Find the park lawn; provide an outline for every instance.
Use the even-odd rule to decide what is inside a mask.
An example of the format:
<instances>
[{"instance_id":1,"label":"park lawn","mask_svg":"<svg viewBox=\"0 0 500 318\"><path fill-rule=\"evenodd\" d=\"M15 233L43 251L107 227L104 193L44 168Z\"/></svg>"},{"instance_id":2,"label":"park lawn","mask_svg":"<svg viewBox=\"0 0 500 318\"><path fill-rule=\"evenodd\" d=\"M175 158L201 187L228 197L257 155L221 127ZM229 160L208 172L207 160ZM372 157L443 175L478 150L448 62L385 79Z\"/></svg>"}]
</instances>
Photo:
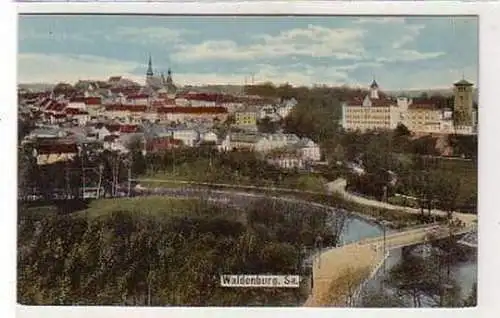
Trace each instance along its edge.
<instances>
[{"instance_id":1,"label":"park lawn","mask_svg":"<svg viewBox=\"0 0 500 318\"><path fill-rule=\"evenodd\" d=\"M150 196L148 197L141 197L114 199L100 199L91 202L88 208L82 211L75 213L75 216L81 216L89 218L94 218L108 215L115 211L119 211L128 212L133 214L152 215L162 215L167 214L172 216L181 215L186 215L187 211L195 210L200 201L193 199L177 199L160 196Z\"/></svg>"},{"instance_id":2,"label":"park lawn","mask_svg":"<svg viewBox=\"0 0 500 318\"><path fill-rule=\"evenodd\" d=\"M224 179L227 179L223 176L222 169L210 165L208 159L199 159L192 162L186 162L176 165L175 169L171 168L167 171L149 172L139 177L139 179L148 179L167 180L182 181L205 182L218 182L223 183Z\"/></svg>"},{"instance_id":3,"label":"park lawn","mask_svg":"<svg viewBox=\"0 0 500 318\"><path fill-rule=\"evenodd\" d=\"M155 175L148 177L143 177L146 179L162 180L160 181L140 181L140 185L146 188L162 188L162 187L166 188L177 189L186 187L186 185L184 184L173 181L169 182L169 179L165 177L166 176L159 174L161 175Z\"/></svg>"},{"instance_id":4,"label":"park lawn","mask_svg":"<svg viewBox=\"0 0 500 318\"><path fill-rule=\"evenodd\" d=\"M175 171L161 171L154 173L148 173L138 178L141 179L183 181L229 184L250 185L256 186L290 188L311 191L321 192L325 190L326 180L320 176L308 173L303 173L292 175L283 174L283 179L278 183L266 178L253 179L248 176L239 174L238 171L231 171L223 169L223 167L210 166L208 160L204 159L200 159L193 162L181 164L176 167ZM141 182L141 185L147 187L165 186L172 187L182 187L186 185L173 182L171 183L149 181Z\"/></svg>"}]
</instances>

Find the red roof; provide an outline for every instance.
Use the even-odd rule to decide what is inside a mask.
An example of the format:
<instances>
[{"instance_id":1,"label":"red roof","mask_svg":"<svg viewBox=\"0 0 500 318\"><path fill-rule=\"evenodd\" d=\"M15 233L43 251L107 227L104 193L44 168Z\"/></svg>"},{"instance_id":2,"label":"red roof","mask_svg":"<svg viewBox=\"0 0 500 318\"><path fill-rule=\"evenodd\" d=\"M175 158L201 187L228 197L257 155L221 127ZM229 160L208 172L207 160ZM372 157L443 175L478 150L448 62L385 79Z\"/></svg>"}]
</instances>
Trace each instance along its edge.
<instances>
[{"instance_id":1,"label":"red roof","mask_svg":"<svg viewBox=\"0 0 500 318\"><path fill-rule=\"evenodd\" d=\"M190 92L188 93L179 94L175 97L178 98L184 98L190 100L204 101L217 102L238 102L243 100L243 99L235 97L236 96L231 95L216 93L202 93Z\"/></svg>"},{"instance_id":2,"label":"red roof","mask_svg":"<svg viewBox=\"0 0 500 318\"><path fill-rule=\"evenodd\" d=\"M51 111L55 112L62 111L66 108L66 104L57 102L52 100L52 101L49 102L44 110L47 111Z\"/></svg>"},{"instance_id":3,"label":"red roof","mask_svg":"<svg viewBox=\"0 0 500 318\"><path fill-rule=\"evenodd\" d=\"M115 132L120 130L120 124L106 124L105 126L108 131L111 132Z\"/></svg>"},{"instance_id":4,"label":"red roof","mask_svg":"<svg viewBox=\"0 0 500 318\"><path fill-rule=\"evenodd\" d=\"M88 105L100 105L101 103L102 102L100 97L89 97L85 98L85 104Z\"/></svg>"},{"instance_id":5,"label":"red roof","mask_svg":"<svg viewBox=\"0 0 500 318\"><path fill-rule=\"evenodd\" d=\"M106 111L119 111L138 112L145 112L147 108L147 106L145 105L132 105L116 104L112 104L110 105L106 105Z\"/></svg>"},{"instance_id":6,"label":"red roof","mask_svg":"<svg viewBox=\"0 0 500 318\"><path fill-rule=\"evenodd\" d=\"M66 114L75 115L88 115L88 112L84 111L80 109L74 108L67 108L64 110Z\"/></svg>"},{"instance_id":7,"label":"red roof","mask_svg":"<svg viewBox=\"0 0 500 318\"><path fill-rule=\"evenodd\" d=\"M132 112L145 112L147 110L148 106L146 105L133 105L129 106L129 111Z\"/></svg>"},{"instance_id":8,"label":"red roof","mask_svg":"<svg viewBox=\"0 0 500 318\"><path fill-rule=\"evenodd\" d=\"M139 93L140 87L136 86L130 86L128 87L116 87L110 88L110 91L114 93L122 93L125 95L131 95Z\"/></svg>"},{"instance_id":9,"label":"red roof","mask_svg":"<svg viewBox=\"0 0 500 318\"><path fill-rule=\"evenodd\" d=\"M381 98L375 99L370 98L371 104L372 102L372 107L387 107L395 104L394 100L391 99L384 96L378 96ZM350 106L362 106L364 101L365 97L360 96L356 96L346 101L347 105Z\"/></svg>"},{"instance_id":10,"label":"red roof","mask_svg":"<svg viewBox=\"0 0 500 318\"><path fill-rule=\"evenodd\" d=\"M175 113L196 114L224 114L228 112L226 107L220 107L214 106L216 107L162 107L157 109L158 113Z\"/></svg>"},{"instance_id":11,"label":"red roof","mask_svg":"<svg viewBox=\"0 0 500 318\"><path fill-rule=\"evenodd\" d=\"M164 101L156 100L154 101L152 101L151 105L157 107L161 107L166 104Z\"/></svg>"},{"instance_id":12,"label":"red roof","mask_svg":"<svg viewBox=\"0 0 500 318\"><path fill-rule=\"evenodd\" d=\"M416 104L414 103L408 106L409 109L421 109L438 110L438 108L435 104L425 103L420 103Z\"/></svg>"},{"instance_id":13,"label":"red roof","mask_svg":"<svg viewBox=\"0 0 500 318\"><path fill-rule=\"evenodd\" d=\"M77 153L78 151L77 145L74 143L51 143L49 144L40 144L37 148L38 153L41 154L53 154L72 153Z\"/></svg>"},{"instance_id":14,"label":"red roof","mask_svg":"<svg viewBox=\"0 0 500 318\"><path fill-rule=\"evenodd\" d=\"M133 133L138 131L139 129L138 125L120 124L108 124L104 126L109 130L107 131L113 132L128 133Z\"/></svg>"},{"instance_id":15,"label":"red roof","mask_svg":"<svg viewBox=\"0 0 500 318\"><path fill-rule=\"evenodd\" d=\"M85 97L83 96L75 96L71 98L70 98L69 102L73 102L84 103L85 101Z\"/></svg>"},{"instance_id":16,"label":"red roof","mask_svg":"<svg viewBox=\"0 0 500 318\"><path fill-rule=\"evenodd\" d=\"M140 128L136 125L121 125L119 129L120 132L123 133L133 133L138 131L139 129Z\"/></svg>"},{"instance_id":17,"label":"red roof","mask_svg":"<svg viewBox=\"0 0 500 318\"><path fill-rule=\"evenodd\" d=\"M136 94L132 95L128 95L127 98L128 99L145 99L149 97L149 95L145 94Z\"/></svg>"}]
</instances>

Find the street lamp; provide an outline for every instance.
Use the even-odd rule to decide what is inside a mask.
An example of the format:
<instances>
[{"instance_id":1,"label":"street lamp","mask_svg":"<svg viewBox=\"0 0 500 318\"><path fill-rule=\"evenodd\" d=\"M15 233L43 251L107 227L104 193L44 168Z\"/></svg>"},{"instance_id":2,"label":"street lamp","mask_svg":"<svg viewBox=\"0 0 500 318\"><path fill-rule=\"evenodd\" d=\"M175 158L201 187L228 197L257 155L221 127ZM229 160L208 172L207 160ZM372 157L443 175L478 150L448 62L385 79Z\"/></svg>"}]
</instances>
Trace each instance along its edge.
<instances>
[{"instance_id":1,"label":"street lamp","mask_svg":"<svg viewBox=\"0 0 500 318\"><path fill-rule=\"evenodd\" d=\"M321 235L318 234L315 240L315 245L317 250L318 256L318 268L320 268L321 260L321 255L323 239L321 236Z\"/></svg>"},{"instance_id":2,"label":"street lamp","mask_svg":"<svg viewBox=\"0 0 500 318\"><path fill-rule=\"evenodd\" d=\"M383 256L382 254L383 259L382 263L383 269L383 273L385 277L386 271L386 226L388 222L386 220L380 219L378 223L381 225L383 233Z\"/></svg>"}]
</instances>

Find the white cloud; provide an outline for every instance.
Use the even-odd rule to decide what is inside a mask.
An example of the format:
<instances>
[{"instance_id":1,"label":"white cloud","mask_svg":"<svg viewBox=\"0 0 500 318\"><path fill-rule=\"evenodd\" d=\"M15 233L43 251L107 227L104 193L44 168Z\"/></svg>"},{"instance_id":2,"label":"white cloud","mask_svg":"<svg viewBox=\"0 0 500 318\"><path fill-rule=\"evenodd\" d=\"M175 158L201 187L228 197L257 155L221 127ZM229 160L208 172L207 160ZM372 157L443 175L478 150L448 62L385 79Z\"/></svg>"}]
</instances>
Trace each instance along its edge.
<instances>
[{"instance_id":1,"label":"white cloud","mask_svg":"<svg viewBox=\"0 0 500 318\"><path fill-rule=\"evenodd\" d=\"M110 59L90 55L34 54L23 54L18 54L18 83L53 83L62 82L74 83L79 80L89 79L98 80L106 80L109 76L120 75L142 84L144 83L144 77L132 74L133 70L137 67L137 63L133 62ZM253 75L255 82L272 82L278 84L287 82L294 85L311 85L317 83L334 85L348 82L347 72L334 67L318 68L305 65L302 70L289 70L270 65L262 64L258 66L259 71ZM229 84L242 85L246 76L242 74L226 73L174 73L174 80L177 84L184 85Z\"/></svg>"},{"instance_id":2,"label":"white cloud","mask_svg":"<svg viewBox=\"0 0 500 318\"><path fill-rule=\"evenodd\" d=\"M124 40L128 40L145 44L156 43L164 43L177 42L181 40L182 35L193 31L182 29L174 29L163 27L148 27L144 28L130 27L120 27L112 33L113 34L108 37L112 38L116 38Z\"/></svg>"},{"instance_id":3,"label":"white cloud","mask_svg":"<svg viewBox=\"0 0 500 318\"><path fill-rule=\"evenodd\" d=\"M477 66L468 66L461 70L444 69L440 70L432 69L422 69L408 73L404 80L393 78L391 71L381 67L382 63L366 62L360 62L341 66L330 65L322 67L303 64L295 64L293 68L264 64L257 65L258 72L253 75L255 83L272 82L278 85L286 82L298 86L308 86L316 84L333 85L366 86L371 78L364 83L351 77L350 72L359 68L379 68L375 73L381 85L391 90L406 89L449 88L453 82L460 79L463 71L466 78L473 82L477 82ZM88 55L36 54L23 54L18 55L18 83L56 83L62 81L72 83L82 79L106 80L109 76L120 75L142 84L144 83L144 76L135 75L131 72L139 65L134 62L117 60ZM178 73L174 72L173 76L176 84L183 85L227 84L240 85L244 83L246 77L250 81L250 74L220 73Z\"/></svg>"},{"instance_id":4,"label":"white cloud","mask_svg":"<svg viewBox=\"0 0 500 318\"><path fill-rule=\"evenodd\" d=\"M245 83L250 84L253 78L255 84L267 82L271 82L277 85L288 83L297 86L310 86L314 84L341 85L348 80L347 73L339 71L333 68L317 68L306 66L302 71L286 69L267 64L258 64L259 71L253 74L229 74L225 73L221 74L211 73L210 74L204 73L174 73L174 81L181 85L195 85L218 84L241 85Z\"/></svg>"},{"instance_id":5,"label":"white cloud","mask_svg":"<svg viewBox=\"0 0 500 318\"><path fill-rule=\"evenodd\" d=\"M144 81L144 79L131 74L132 70L137 67L137 63L122 61L87 55L40 54L34 53L22 53L18 55L18 82L23 83L36 83L40 82L49 83L56 83L62 81L73 83L81 79L88 79L103 80L113 75L122 75L134 80Z\"/></svg>"},{"instance_id":6,"label":"white cloud","mask_svg":"<svg viewBox=\"0 0 500 318\"><path fill-rule=\"evenodd\" d=\"M178 52L174 53L171 57L178 62L186 62L209 60L254 60L260 58L282 57L289 56L332 57L339 59L359 59L364 51L362 43L362 39L365 31L360 29L336 28L328 28L312 25L310 25L306 28L298 28L284 31L275 36L266 34L257 35L251 38L257 41L247 45L238 45L236 42L228 40L210 40L197 44L193 44L183 43L176 46Z\"/></svg>"},{"instance_id":7,"label":"white cloud","mask_svg":"<svg viewBox=\"0 0 500 318\"><path fill-rule=\"evenodd\" d=\"M447 54L444 52L420 52L415 50L405 49L401 49L399 50L395 50L386 56L376 58L376 62L412 62L422 60L432 59L440 57Z\"/></svg>"},{"instance_id":8,"label":"white cloud","mask_svg":"<svg viewBox=\"0 0 500 318\"><path fill-rule=\"evenodd\" d=\"M404 34L398 39L392 43L392 48L395 49L399 49L408 44L412 42L419 36L421 31L425 28L425 25L407 25L409 26L405 26L405 34Z\"/></svg>"}]
</instances>

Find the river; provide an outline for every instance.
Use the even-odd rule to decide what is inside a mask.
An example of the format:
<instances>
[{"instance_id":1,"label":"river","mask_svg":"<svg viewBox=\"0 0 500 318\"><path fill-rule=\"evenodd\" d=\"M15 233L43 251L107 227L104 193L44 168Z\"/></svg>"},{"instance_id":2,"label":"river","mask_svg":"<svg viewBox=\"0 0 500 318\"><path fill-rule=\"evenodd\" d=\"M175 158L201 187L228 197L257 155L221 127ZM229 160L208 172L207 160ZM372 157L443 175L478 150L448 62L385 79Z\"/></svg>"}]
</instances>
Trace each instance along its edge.
<instances>
[{"instance_id":1,"label":"river","mask_svg":"<svg viewBox=\"0 0 500 318\"><path fill-rule=\"evenodd\" d=\"M471 257L465 261L458 262L451 266L451 274L460 286L462 298L466 298L470 293L475 282L477 282L477 248L463 247L471 250ZM380 236L382 235L382 229L378 226L356 217L349 217L341 235L341 244L348 244L366 238ZM391 251L385 265L385 274L395 265L402 261L402 249L397 249ZM366 291L375 290L379 287L384 276L384 266L378 272L368 283L365 287ZM424 303L423 306L432 306ZM409 302L408 307L413 306Z\"/></svg>"}]
</instances>

